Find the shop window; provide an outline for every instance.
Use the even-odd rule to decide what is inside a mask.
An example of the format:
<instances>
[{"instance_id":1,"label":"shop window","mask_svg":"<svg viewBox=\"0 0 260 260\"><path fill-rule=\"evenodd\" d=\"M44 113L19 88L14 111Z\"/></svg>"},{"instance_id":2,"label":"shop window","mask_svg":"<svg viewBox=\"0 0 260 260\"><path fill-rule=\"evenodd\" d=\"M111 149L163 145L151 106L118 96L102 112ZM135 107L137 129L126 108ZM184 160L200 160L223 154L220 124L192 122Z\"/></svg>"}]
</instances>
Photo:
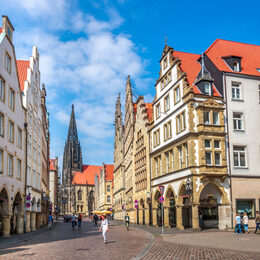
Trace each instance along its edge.
<instances>
[{"instance_id":1,"label":"shop window","mask_svg":"<svg viewBox=\"0 0 260 260\"><path fill-rule=\"evenodd\" d=\"M237 199L236 202L236 211L240 214L242 215L245 211L250 219L255 217L255 200L253 199Z\"/></svg>"}]
</instances>

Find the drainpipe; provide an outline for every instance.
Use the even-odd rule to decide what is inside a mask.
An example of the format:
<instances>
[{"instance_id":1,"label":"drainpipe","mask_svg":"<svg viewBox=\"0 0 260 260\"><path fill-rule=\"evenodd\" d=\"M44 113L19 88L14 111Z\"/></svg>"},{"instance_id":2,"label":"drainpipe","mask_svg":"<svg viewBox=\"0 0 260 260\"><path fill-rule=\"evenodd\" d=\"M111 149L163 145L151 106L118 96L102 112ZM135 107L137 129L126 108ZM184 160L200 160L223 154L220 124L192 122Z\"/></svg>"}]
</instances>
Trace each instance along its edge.
<instances>
[{"instance_id":1,"label":"drainpipe","mask_svg":"<svg viewBox=\"0 0 260 260\"><path fill-rule=\"evenodd\" d=\"M228 162L229 166L228 169L230 181L230 192L231 210L231 224L232 230L234 226L233 219L233 204L232 187L232 182L231 171L230 148L229 130L228 117L228 103L227 98L226 81L226 77L225 73L223 73L224 79L224 88L225 94L226 112L226 116L227 134L227 142L228 148L227 146L228 158Z\"/></svg>"},{"instance_id":2,"label":"drainpipe","mask_svg":"<svg viewBox=\"0 0 260 260\"><path fill-rule=\"evenodd\" d=\"M24 220L25 218L24 225L24 234L26 231L26 197L27 181L27 158L28 142L28 134L27 123L24 123L25 131L25 180L24 184L25 182L24 189Z\"/></svg>"}]
</instances>

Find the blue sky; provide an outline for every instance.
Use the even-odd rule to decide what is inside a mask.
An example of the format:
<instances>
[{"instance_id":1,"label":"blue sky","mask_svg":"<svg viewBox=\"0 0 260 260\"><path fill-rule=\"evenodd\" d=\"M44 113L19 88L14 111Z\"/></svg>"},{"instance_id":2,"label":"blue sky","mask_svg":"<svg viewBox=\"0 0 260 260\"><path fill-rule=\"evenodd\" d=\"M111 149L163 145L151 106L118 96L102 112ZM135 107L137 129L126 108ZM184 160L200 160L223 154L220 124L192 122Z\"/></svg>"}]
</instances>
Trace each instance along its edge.
<instances>
[{"instance_id":1,"label":"blue sky","mask_svg":"<svg viewBox=\"0 0 260 260\"><path fill-rule=\"evenodd\" d=\"M212 42L218 38L243 42L260 45L260 17L259 13L260 5L259 1L199 1L119 0L101 1L75 0L71 1L61 0L21 0L4 1L0 0L1 13L8 15L15 28L14 41L17 59L30 59L32 45L36 44L40 53L40 60L41 78L47 89L47 103L50 114L51 134L51 157L57 156L62 159L64 144L67 134L72 103L74 103L79 135L83 152L83 160L85 164L113 163L114 108L117 94L121 92L124 100L125 78L129 74L138 93L144 95L147 101L151 102L155 93L154 85L159 73L159 61L164 45L165 37L167 37L167 43L176 50L200 54L207 49Z\"/></svg>"}]
</instances>

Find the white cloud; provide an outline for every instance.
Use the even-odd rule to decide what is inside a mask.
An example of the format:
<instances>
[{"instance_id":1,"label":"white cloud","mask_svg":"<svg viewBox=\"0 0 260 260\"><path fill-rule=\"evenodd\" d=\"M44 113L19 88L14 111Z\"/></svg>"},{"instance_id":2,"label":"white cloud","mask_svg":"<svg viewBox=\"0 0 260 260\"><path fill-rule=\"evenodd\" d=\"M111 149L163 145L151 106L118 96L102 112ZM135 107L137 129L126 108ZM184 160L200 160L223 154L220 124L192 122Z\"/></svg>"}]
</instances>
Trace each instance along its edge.
<instances>
[{"instance_id":1,"label":"white cloud","mask_svg":"<svg viewBox=\"0 0 260 260\"><path fill-rule=\"evenodd\" d=\"M59 130L51 130L54 136L51 140L52 155L56 153L60 155L65 140L60 140L59 132L62 125L66 134L68 128L71 106L74 102L78 128L82 140L92 140L91 148L87 143L81 142L82 146L87 146L90 151L99 146L103 154L112 159L113 154L114 113L116 98L119 92L124 93L127 75L131 75L139 91L146 90L152 80L146 76L146 63L137 53L138 49L129 36L124 34L115 34L113 30L121 25L124 20L114 9L107 9L109 20L97 20L93 15L85 14L78 10L68 17L68 7L65 0L60 0L55 2L26 0L27 1L14 1L33 18L45 19L43 15L47 12L47 17L60 20L54 30L62 29L59 34L49 29L50 23L45 27L40 23L31 24L31 29L16 31L16 56L22 58L29 58L33 44L37 45L40 55L41 80L46 84L48 102L52 120L51 127L59 126ZM65 32L73 37L64 37ZM40 10L36 9L37 3ZM65 102L60 98L66 98Z\"/></svg>"}]
</instances>

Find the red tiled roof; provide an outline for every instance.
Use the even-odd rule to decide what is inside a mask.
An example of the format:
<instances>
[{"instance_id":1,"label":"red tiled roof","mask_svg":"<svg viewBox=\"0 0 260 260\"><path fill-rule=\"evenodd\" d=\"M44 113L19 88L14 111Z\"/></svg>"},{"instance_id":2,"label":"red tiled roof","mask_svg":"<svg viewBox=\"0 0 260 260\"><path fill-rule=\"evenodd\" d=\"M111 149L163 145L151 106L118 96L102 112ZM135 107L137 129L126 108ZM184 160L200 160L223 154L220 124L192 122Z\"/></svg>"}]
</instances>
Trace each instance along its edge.
<instances>
[{"instance_id":1,"label":"red tiled roof","mask_svg":"<svg viewBox=\"0 0 260 260\"><path fill-rule=\"evenodd\" d=\"M113 181L113 177L114 165L110 164L104 164L105 168L105 180L108 180Z\"/></svg>"},{"instance_id":2,"label":"red tiled roof","mask_svg":"<svg viewBox=\"0 0 260 260\"><path fill-rule=\"evenodd\" d=\"M30 61L20 60L15 61L17 62L18 76L19 77L20 89L22 92L24 89L24 83L27 78L27 67L28 69L30 65Z\"/></svg>"},{"instance_id":3,"label":"red tiled roof","mask_svg":"<svg viewBox=\"0 0 260 260\"><path fill-rule=\"evenodd\" d=\"M49 159L50 169L51 170L55 171L56 170L55 159Z\"/></svg>"},{"instance_id":4,"label":"red tiled roof","mask_svg":"<svg viewBox=\"0 0 260 260\"><path fill-rule=\"evenodd\" d=\"M231 41L219 39L217 39L206 51L205 53L220 71L233 72L239 74L245 74L249 75L260 76L260 73L256 70L260 68L260 46ZM227 56L234 56L241 57L241 72L234 72L226 63L223 58L223 57Z\"/></svg>"},{"instance_id":5,"label":"red tiled roof","mask_svg":"<svg viewBox=\"0 0 260 260\"><path fill-rule=\"evenodd\" d=\"M74 173L74 177L72 183L73 184L80 184L87 185L85 184L91 185L95 185L95 177L96 173L99 177L100 172L103 168L102 166L88 165L83 165L83 171L81 172L76 172Z\"/></svg>"},{"instance_id":6,"label":"red tiled roof","mask_svg":"<svg viewBox=\"0 0 260 260\"><path fill-rule=\"evenodd\" d=\"M178 57L181 61L181 70L184 72L186 72L189 85L193 87L193 90L195 94L201 94L200 90L194 84L195 81L201 69L201 66L199 62L198 61L201 56L202 55L188 53L176 51L173 51L173 55L174 57ZM220 95L213 84L213 95L216 96L220 96Z\"/></svg>"}]
</instances>

